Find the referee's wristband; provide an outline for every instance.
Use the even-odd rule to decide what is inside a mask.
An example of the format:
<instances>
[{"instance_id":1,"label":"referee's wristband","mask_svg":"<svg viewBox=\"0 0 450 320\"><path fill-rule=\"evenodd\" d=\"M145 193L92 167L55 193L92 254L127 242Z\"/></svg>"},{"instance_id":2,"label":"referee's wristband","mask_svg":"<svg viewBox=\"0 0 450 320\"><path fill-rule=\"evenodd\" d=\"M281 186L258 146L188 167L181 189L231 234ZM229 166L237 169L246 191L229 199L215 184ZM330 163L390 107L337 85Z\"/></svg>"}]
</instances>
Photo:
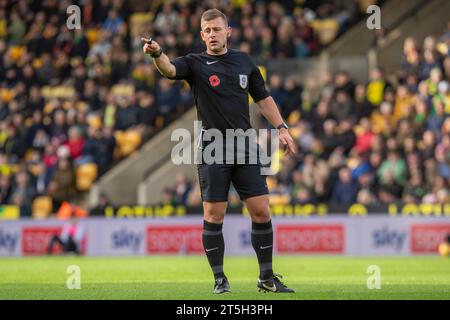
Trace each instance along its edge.
<instances>
[{"instance_id":1,"label":"referee's wristband","mask_svg":"<svg viewBox=\"0 0 450 320\"><path fill-rule=\"evenodd\" d=\"M152 58L158 58L162 55L163 51L161 47L160 50L154 53L150 54Z\"/></svg>"},{"instance_id":2,"label":"referee's wristband","mask_svg":"<svg viewBox=\"0 0 450 320\"><path fill-rule=\"evenodd\" d=\"M283 129L281 128L288 129L289 128L287 124L284 122L278 126L277 127L278 130Z\"/></svg>"}]
</instances>

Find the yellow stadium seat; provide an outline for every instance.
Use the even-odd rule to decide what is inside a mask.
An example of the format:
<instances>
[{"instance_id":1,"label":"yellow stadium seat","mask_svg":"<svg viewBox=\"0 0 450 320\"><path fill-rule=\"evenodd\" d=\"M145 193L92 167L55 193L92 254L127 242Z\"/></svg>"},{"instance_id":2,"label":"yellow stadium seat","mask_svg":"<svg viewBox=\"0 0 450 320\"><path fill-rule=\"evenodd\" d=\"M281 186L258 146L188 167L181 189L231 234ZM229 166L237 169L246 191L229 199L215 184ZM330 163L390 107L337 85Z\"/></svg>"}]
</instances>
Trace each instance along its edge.
<instances>
[{"instance_id":1,"label":"yellow stadium seat","mask_svg":"<svg viewBox=\"0 0 450 320\"><path fill-rule=\"evenodd\" d=\"M81 191L87 191L89 190L96 179L98 174L98 169L96 164L94 163L87 163L79 166L76 170L76 185L78 190Z\"/></svg>"},{"instance_id":2,"label":"yellow stadium seat","mask_svg":"<svg viewBox=\"0 0 450 320\"><path fill-rule=\"evenodd\" d=\"M289 204L290 198L290 196L288 195L270 195L269 197L269 201L271 205L285 205Z\"/></svg>"},{"instance_id":3,"label":"yellow stadium seat","mask_svg":"<svg viewBox=\"0 0 450 320\"><path fill-rule=\"evenodd\" d=\"M33 218L38 219L44 219L46 218L51 214L53 209L53 205L51 197L47 196L40 196L35 198L32 204L32 214Z\"/></svg>"},{"instance_id":4,"label":"yellow stadium seat","mask_svg":"<svg viewBox=\"0 0 450 320\"><path fill-rule=\"evenodd\" d=\"M126 131L116 131L115 136L117 144L117 151L115 152L116 156L120 157L124 157L129 155L135 151L140 145L142 140L140 132L136 130L128 130Z\"/></svg>"},{"instance_id":5,"label":"yellow stadium seat","mask_svg":"<svg viewBox=\"0 0 450 320\"><path fill-rule=\"evenodd\" d=\"M317 34L318 34L319 42L324 45L328 44L334 40L339 30L339 24L337 20L337 19L330 18L328 19L316 19L311 22L311 25Z\"/></svg>"},{"instance_id":6,"label":"yellow stadium seat","mask_svg":"<svg viewBox=\"0 0 450 320\"><path fill-rule=\"evenodd\" d=\"M117 129L114 133L114 134L116 141L116 147L114 151L114 158L116 159L121 158L122 154L122 147L124 144L124 131L118 130Z\"/></svg>"}]
</instances>

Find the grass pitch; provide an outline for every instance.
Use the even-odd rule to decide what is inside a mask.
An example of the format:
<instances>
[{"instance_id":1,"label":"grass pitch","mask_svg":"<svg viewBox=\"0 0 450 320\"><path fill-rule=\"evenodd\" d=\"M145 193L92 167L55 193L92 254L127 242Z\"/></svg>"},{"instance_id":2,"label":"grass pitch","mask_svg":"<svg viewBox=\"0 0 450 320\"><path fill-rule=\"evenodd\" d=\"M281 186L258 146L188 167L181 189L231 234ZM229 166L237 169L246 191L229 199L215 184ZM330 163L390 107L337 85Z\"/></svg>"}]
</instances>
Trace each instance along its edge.
<instances>
[{"instance_id":1,"label":"grass pitch","mask_svg":"<svg viewBox=\"0 0 450 320\"><path fill-rule=\"evenodd\" d=\"M233 293L222 295L212 295L213 281L206 257L200 256L182 256L130 257L119 258L106 257L102 258L65 256L67 257L0 258L0 299L168 299L172 300L197 299L247 299L251 300L264 299L272 300L305 299L450 299L450 259L438 257L390 257L282 256L274 257L274 271L281 274L285 283L296 290L296 294L257 293L256 284L258 271L255 257L226 257L224 269L229 279ZM68 278L67 268L71 265L79 265L81 272L81 290L70 290L65 286ZM367 285L368 274L366 269L371 265L378 265L381 271L381 289L368 290Z\"/></svg>"}]
</instances>

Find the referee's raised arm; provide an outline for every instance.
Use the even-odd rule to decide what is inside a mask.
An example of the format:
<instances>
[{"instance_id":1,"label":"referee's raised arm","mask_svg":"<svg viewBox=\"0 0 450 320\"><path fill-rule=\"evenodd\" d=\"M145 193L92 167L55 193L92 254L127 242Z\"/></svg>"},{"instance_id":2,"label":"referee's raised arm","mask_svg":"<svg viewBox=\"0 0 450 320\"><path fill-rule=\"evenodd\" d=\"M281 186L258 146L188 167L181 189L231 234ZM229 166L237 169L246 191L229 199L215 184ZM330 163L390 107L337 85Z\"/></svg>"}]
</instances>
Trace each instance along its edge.
<instances>
[{"instance_id":1,"label":"referee's raised arm","mask_svg":"<svg viewBox=\"0 0 450 320\"><path fill-rule=\"evenodd\" d=\"M164 76L168 78L174 78L176 75L176 68L171 62L167 55L164 54L160 45L154 40L141 37L141 41L143 42L143 50L145 54L150 54L153 58L153 60L159 72Z\"/></svg>"}]
</instances>

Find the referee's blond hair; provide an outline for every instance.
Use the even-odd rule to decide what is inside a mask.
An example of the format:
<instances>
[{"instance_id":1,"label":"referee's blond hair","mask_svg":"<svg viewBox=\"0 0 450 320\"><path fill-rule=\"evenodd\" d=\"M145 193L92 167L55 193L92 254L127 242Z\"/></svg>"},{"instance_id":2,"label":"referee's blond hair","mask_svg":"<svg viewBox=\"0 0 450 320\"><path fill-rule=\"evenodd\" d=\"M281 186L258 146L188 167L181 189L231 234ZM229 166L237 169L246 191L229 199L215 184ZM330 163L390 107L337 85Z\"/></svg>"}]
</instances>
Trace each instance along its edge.
<instances>
[{"instance_id":1,"label":"referee's blond hair","mask_svg":"<svg viewBox=\"0 0 450 320\"><path fill-rule=\"evenodd\" d=\"M225 14L223 13L219 10L214 8L215 9L210 9L204 12L201 17L201 21L208 21L212 20L216 18L222 18L225 22L225 23L228 27L228 20Z\"/></svg>"}]
</instances>

